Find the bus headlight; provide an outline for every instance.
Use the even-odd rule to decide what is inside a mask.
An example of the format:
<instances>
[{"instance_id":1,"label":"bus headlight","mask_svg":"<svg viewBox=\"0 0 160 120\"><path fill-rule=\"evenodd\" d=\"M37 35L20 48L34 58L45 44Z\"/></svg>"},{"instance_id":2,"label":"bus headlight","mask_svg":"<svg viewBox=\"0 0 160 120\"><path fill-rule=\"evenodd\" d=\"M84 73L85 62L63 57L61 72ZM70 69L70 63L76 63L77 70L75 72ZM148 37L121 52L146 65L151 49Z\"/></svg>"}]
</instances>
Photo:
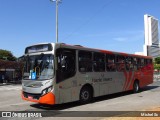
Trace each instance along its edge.
<instances>
[{"instance_id":1,"label":"bus headlight","mask_svg":"<svg viewBox=\"0 0 160 120\"><path fill-rule=\"evenodd\" d=\"M42 91L42 96L46 94L51 91L53 87L51 86L47 88Z\"/></svg>"}]
</instances>

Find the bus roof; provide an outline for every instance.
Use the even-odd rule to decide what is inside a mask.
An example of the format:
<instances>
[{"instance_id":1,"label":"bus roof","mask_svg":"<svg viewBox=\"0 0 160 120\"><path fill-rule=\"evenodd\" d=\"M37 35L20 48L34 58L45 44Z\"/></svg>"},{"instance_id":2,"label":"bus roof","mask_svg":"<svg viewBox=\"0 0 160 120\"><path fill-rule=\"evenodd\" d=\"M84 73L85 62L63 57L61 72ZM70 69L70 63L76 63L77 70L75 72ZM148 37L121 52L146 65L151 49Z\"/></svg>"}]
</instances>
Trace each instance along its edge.
<instances>
[{"instance_id":1,"label":"bus roof","mask_svg":"<svg viewBox=\"0 0 160 120\"><path fill-rule=\"evenodd\" d=\"M47 42L45 43L40 43L36 44L26 47L25 53L28 52L26 51L30 49L28 48L31 48L35 46L48 45L53 46L51 47L56 46L67 48L69 48L81 50L91 51L104 53L109 54L114 54L118 55L129 56L143 58L147 58L152 59L152 57L151 56L147 56L132 54L122 52L118 52L107 50L100 49L94 48L85 47L80 45L71 45L64 43L51 43Z\"/></svg>"},{"instance_id":2,"label":"bus roof","mask_svg":"<svg viewBox=\"0 0 160 120\"><path fill-rule=\"evenodd\" d=\"M94 48L82 47L84 46L78 45L71 45L63 43L55 43L58 44L62 47L71 48L75 49L84 50L92 51L105 53L110 54L116 54L126 56L138 57L143 58L147 58L152 59L152 57L150 56L139 55L126 53L122 52L117 52L113 51L105 50Z\"/></svg>"}]
</instances>

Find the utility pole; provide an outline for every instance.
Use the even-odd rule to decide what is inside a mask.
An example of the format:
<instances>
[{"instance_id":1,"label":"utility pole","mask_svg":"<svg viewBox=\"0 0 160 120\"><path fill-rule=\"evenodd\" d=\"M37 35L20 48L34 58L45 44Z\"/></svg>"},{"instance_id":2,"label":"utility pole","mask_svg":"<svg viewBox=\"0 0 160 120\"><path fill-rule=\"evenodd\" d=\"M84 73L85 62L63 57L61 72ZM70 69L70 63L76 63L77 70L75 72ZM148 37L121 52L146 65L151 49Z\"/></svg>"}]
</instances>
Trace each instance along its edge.
<instances>
[{"instance_id":1,"label":"utility pole","mask_svg":"<svg viewBox=\"0 0 160 120\"><path fill-rule=\"evenodd\" d=\"M49 0L52 2L56 2L56 43L58 43L58 4L62 1L60 0Z\"/></svg>"}]
</instances>

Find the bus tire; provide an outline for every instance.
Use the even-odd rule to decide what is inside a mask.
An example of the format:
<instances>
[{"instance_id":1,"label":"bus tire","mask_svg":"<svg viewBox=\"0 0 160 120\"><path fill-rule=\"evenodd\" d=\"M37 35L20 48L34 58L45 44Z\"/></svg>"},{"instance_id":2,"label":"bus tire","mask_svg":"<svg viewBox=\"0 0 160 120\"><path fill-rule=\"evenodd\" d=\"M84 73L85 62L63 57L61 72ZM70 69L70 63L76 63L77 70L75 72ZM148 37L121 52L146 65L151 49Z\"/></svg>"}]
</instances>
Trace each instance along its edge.
<instances>
[{"instance_id":1,"label":"bus tire","mask_svg":"<svg viewBox=\"0 0 160 120\"><path fill-rule=\"evenodd\" d=\"M135 81L133 85L133 91L134 93L138 93L140 88L139 86L139 82L137 81Z\"/></svg>"},{"instance_id":2,"label":"bus tire","mask_svg":"<svg viewBox=\"0 0 160 120\"><path fill-rule=\"evenodd\" d=\"M82 88L80 92L80 103L83 104L89 103L92 99L93 95L92 90L90 87L86 86Z\"/></svg>"}]
</instances>

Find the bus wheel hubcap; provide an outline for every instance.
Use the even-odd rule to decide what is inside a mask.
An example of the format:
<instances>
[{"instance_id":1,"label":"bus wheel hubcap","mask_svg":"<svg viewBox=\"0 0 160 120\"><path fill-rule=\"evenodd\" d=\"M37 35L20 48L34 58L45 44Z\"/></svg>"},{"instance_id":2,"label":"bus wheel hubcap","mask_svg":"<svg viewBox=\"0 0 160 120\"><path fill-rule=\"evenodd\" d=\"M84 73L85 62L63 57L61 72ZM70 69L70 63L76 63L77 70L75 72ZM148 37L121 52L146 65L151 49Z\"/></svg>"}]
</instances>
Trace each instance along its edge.
<instances>
[{"instance_id":1,"label":"bus wheel hubcap","mask_svg":"<svg viewBox=\"0 0 160 120\"><path fill-rule=\"evenodd\" d=\"M88 91L84 91L82 94L82 99L84 100L88 100L89 96L89 92Z\"/></svg>"},{"instance_id":2,"label":"bus wheel hubcap","mask_svg":"<svg viewBox=\"0 0 160 120\"><path fill-rule=\"evenodd\" d=\"M138 91L138 84L136 84L136 91Z\"/></svg>"},{"instance_id":3,"label":"bus wheel hubcap","mask_svg":"<svg viewBox=\"0 0 160 120\"><path fill-rule=\"evenodd\" d=\"M135 87L134 85L135 89L136 93L139 89L138 83L135 83Z\"/></svg>"}]
</instances>

